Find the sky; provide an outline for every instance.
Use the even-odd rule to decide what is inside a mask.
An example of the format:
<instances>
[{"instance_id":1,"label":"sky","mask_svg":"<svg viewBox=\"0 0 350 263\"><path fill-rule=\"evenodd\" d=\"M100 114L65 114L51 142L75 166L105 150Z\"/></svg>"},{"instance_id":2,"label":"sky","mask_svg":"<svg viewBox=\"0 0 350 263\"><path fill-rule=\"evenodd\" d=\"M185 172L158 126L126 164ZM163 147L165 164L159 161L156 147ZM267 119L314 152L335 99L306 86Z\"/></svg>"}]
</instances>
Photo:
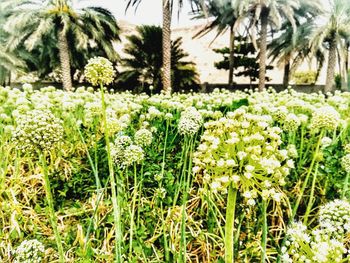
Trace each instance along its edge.
<instances>
[{"instance_id":1,"label":"sky","mask_svg":"<svg viewBox=\"0 0 350 263\"><path fill-rule=\"evenodd\" d=\"M75 4L79 7L92 6L98 6L103 7L109 9L113 13L117 20L125 20L131 23L138 25L142 24L161 25L162 19L162 0L142 0L139 6L135 12L135 7L129 7L125 14L125 9L127 4L127 0L77 0ZM173 14L172 23L172 27L184 27L196 24L203 22L204 21L192 20L188 14L191 9L189 3L185 0L184 5L178 17L178 12L177 5L175 5Z\"/></svg>"}]
</instances>

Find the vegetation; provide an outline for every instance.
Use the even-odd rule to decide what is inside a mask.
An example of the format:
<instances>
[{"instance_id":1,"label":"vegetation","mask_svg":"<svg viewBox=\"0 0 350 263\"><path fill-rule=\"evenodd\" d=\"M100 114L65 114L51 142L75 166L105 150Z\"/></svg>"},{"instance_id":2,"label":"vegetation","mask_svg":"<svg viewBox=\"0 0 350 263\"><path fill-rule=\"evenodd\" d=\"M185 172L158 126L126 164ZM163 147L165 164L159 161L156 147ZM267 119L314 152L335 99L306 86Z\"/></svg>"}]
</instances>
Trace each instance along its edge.
<instances>
[{"instance_id":1,"label":"vegetation","mask_svg":"<svg viewBox=\"0 0 350 263\"><path fill-rule=\"evenodd\" d=\"M172 90L172 72L171 68L172 62L171 55L172 57L171 50L171 25L172 9L175 1L177 4L180 11L183 5L183 0L162 0L162 14L163 18L162 25L162 73L162 79L163 91L167 94L171 94ZM129 6L133 6L137 7L143 0L128 0L127 10ZM192 6L193 1L189 0Z\"/></svg>"},{"instance_id":2,"label":"vegetation","mask_svg":"<svg viewBox=\"0 0 350 263\"><path fill-rule=\"evenodd\" d=\"M214 66L229 70L228 82L231 87L235 76L250 76L251 82L259 79L258 90L232 91L214 89L210 94L192 92L199 87L199 74L181 46L181 38L171 41L171 13L174 2L182 6L183 1L163 0L163 26L138 26L134 34L127 36L123 58L117 55L113 45L119 38L120 30L116 20L108 10L96 7L76 9L71 0L30 1L22 0L0 2L0 84L9 84L12 75L27 77L36 73L41 79L60 70L64 90L48 87L37 90L27 83L20 89L0 86L0 262L29 263L52 262L177 262L224 262L333 263L350 262L350 190L350 93L334 89L347 87L350 38L350 3L346 0L330 0L329 5L322 9L318 0L247 0L243 1L190 0L198 17L211 17L210 21L196 36L201 36L212 30L217 30L217 36L229 30L229 47L214 50L225 58ZM283 85L288 86L291 76L295 83L315 84L323 64L327 63L327 78L324 93L299 93L289 88L279 93L270 88L265 90L266 73L270 62L284 67ZM72 74L78 73L94 87L79 87L73 91ZM316 68L307 72L297 71L303 61L316 62ZM129 0L127 5L136 7L142 0ZM116 92L111 88L119 86L132 91Z\"/></svg>"},{"instance_id":3,"label":"vegetation","mask_svg":"<svg viewBox=\"0 0 350 263\"><path fill-rule=\"evenodd\" d=\"M320 8L317 1L307 1L301 3L301 7L294 13L295 21L297 28L295 30L289 21L285 21L281 28L281 33L279 37L275 38L268 44L269 58L279 66L284 66L283 86L287 88L290 78L294 72L305 60L312 61L313 57L310 46L310 40L313 28L312 24L314 20L320 12ZM314 83L316 81L324 61L324 55L319 48L314 53L318 64L317 69L317 75Z\"/></svg>"},{"instance_id":4,"label":"vegetation","mask_svg":"<svg viewBox=\"0 0 350 263\"><path fill-rule=\"evenodd\" d=\"M113 41L118 41L119 29L113 16L108 10L98 7L90 7L79 10L74 8L70 0L37 1L17 1L14 6L11 0L1 2L3 9L7 6L5 16L7 22L2 26L8 35L5 41L7 49L12 52L23 47L31 53L30 62L36 61L35 64L41 66L36 70L40 70L42 74L47 74L59 66L61 70L63 86L65 90L72 90L72 65L77 69L82 70L88 59L96 55L100 55L108 57L111 61L116 61L117 56L113 46ZM42 69L43 64L49 66Z\"/></svg>"},{"instance_id":5,"label":"vegetation","mask_svg":"<svg viewBox=\"0 0 350 263\"><path fill-rule=\"evenodd\" d=\"M295 72L293 75L293 79L296 85L297 84L315 84L317 77L317 73L314 71L309 71L303 72L299 71L301 72Z\"/></svg>"},{"instance_id":6,"label":"vegetation","mask_svg":"<svg viewBox=\"0 0 350 263\"><path fill-rule=\"evenodd\" d=\"M222 34L228 27L230 31L229 54L228 58L229 66L228 68L229 72L228 83L231 88L233 84L234 67L235 51L235 37L237 29L241 22L244 17L243 12L244 14L245 2L243 1L209 1L202 11L196 18L202 18L210 16L215 18L209 23L194 36L197 37L202 36L215 29L217 30L217 37ZM196 6L203 6L204 1L200 0L195 0Z\"/></svg>"},{"instance_id":7,"label":"vegetation","mask_svg":"<svg viewBox=\"0 0 350 263\"><path fill-rule=\"evenodd\" d=\"M162 65L162 28L155 26L142 26L137 28L137 34L129 36L127 38L129 42L126 46L124 51L126 55L126 58L122 59L121 64L125 69L124 71L120 72L117 84L125 89L133 87L140 92L152 93L153 92L158 93L163 90L162 73L161 69ZM172 86L175 92L183 90L198 90L199 83L198 78L194 63L185 60L188 54L183 51L181 47L181 37L171 42L172 64L171 62L172 74Z\"/></svg>"},{"instance_id":8,"label":"vegetation","mask_svg":"<svg viewBox=\"0 0 350 263\"><path fill-rule=\"evenodd\" d=\"M240 77L240 76L249 77L250 81L250 84L258 79L259 73L259 64L256 59L257 55L256 56L256 51L252 43L241 37L235 37L235 44L233 69L231 70L236 70L235 76ZM214 49L215 52L224 55L224 60L215 63L215 68L229 70L230 66L230 57L229 59L231 53L230 49L226 47L221 49ZM274 66L267 65L265 70L272 70ZM265 80L270 80L267 75ZM237 69L241 70L237 72Z\"/></svg>"},{"instance_id":9,"label":"vegetation","mask_svg":"<svg viewBox=\"0 0 350 263\"><path fill-rule=\"evenodd\" d=\"M79 88L74 92L66 92L49 87L36 92L26 83L21 90L0 87L0 208L0 256L2 261L20 262L31 255L31 262L53 261L70 262L233 262L251 262L264 261L298 262L297 254L313 262L345 262L349 260L347 238L350 219L348 208L350 163L349 93L337 92L331 95L297 93L290 89L278 94L272 90L261 92L233 92L215 90L210 94L138 95L133 95L129 92L116 94L103 92L103 86L113 80L114 71L111 63L99 58L90 61L86 73L88 80L102 88L98 90ZM313 241L305 243L304 237Z\"/></svg>"},{"instance_id":10,"label":"vegetation","mask_svg":"<svg viewBox=\"0 0 350 263\"><path fill-rule=\"evenodd\" d=\"M330 10L324 13L321 21L314 21L314 27L312 36L310 42L312 45L312 49L315 53L318 49L328 48L328 57L327 74L325 92L333 91L334 89L335 68L337 60L337 52L340 58L341 57L345 56L341 53L345 52L348 47L344 48L345 42L349 39L350 35L349 24L350 26L350 5L348 1L340 0L334 0L330 2ZM346 68L344 65L340 65L340 69L345 80ZM342 59L344 63L348 60ZM345 69L345 75L343 74Z\"/></svg>"}]
</instances>

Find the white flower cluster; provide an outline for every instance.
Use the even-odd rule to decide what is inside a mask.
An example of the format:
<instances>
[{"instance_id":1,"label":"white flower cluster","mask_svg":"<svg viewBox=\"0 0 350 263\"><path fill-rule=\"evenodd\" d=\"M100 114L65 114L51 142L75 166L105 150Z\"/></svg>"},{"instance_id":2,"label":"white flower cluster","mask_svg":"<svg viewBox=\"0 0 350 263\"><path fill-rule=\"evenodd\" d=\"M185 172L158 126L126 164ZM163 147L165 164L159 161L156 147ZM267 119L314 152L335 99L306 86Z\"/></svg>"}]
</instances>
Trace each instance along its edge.
<instances>
[{"instance_id":1,"label":"white flower cluster","mask_svg":"<svg viewBox=\"0 0 350 263\"><path fill-rule=\"evenodd\" d=\"M124 160L123 165L125 166L129 166L133 164L134 163L140 163L144 158L144 152L142 148L140 146L132 144L124 149Z\"/></svg>"},{"instance_id":2,"label":"white flower cluster","mask_svg":"<svg viewBox=\"0 0 350 263\"><path fill-rule=\"evenodd\" d=\"M350 154L350 143L349 143L345 145L344 148L344 152L348 154Z\"/></svg>"},{"instance_id":3,"label":"white flower cluster","mask_svg":"<svg viewBox=\"0 0 350 263\"><path fill-rule=\"evenodd\" d=\"M85 67L84 75L85 75L86 80L92 84L92 85L96 86L100 84L106 85L110 84L113 80L115 75L115 71L113 67L113 65L108 59L101 57L96 57L89 59L88 63Z\"/></svg>"},{"instance_id":4,"label":"white flower cluster","mask_svg":"<svg viewBox=\"0 0 350 263\"><path fill-rule=\"evenodd\" d=\"M106 111L107 127L108 129L110 134L115 134L127 128L130 123L130 116L129 114L125 114L119 117L116 111L110 108L107 108ZM104 131L104 129L101 130Z\"/></svg>"},{"instance_id":5,"label":"white flower cluster","mask_svg":"<svg viewBox=\"0 0 350 263\"><path fill-rule=\"evenodd\" d=\"M15 254L14 263L39 263L43 262L43 258L45 250L45 249L42 243L35 239L31 240L25 240L19 245L15 251Z\"/></svg>"},{"instance_id":6,"label":"white flower cluster","mask_svg":"<svg viewBox=\"0 0 350 263\"><path fill-rule=\"evenodd\" d=\"M132 140L129 136L121 135L122 136L117 136L117 137L114 142L110 144L111 154L111 155L113 159L116 164L121 166L122 167L127 167L133 164L134 163L140 163L144 158L144 152L142 148L138 145L133 144Z\"/></svg>"},{"instance_id":7,"label":"white flower cluster","mask_svg":"<svg viewBox=\"0 0 350 263\"><path fill-rule=\"evenodd\" d=\"M283 122L286 118L288 114L288 109L284 106L280 106L274 109L273 110L272 115L275 120L281 122Z\"/></svg>"},{"instance_id":8,"label":"white flower cluster","mask_svg":"<svg viewBox=\"0 0 350 263\"><path fill-rule=\"evenodd\" d=\"M55 117L50 111L46 110L32 110L23 115L19 116L16 120L17 124L13 133L12 141L15 145L17 150L23 154L27 154L31 155L36 153L37 151L41 151L45 152L54 149L62 141L63 137L63 123L60 119Z\"/></svg>"},{"instance_id":9,"label":"white flower cluster","mask_svg":"<svg viewBox=\"0 0 350 263\"><path fill-rule=\"evenodd\" d=\"M203 123L203 119L199 111L197 111L195 107L190 107L181 113L181 115L178 126L179 132L179 133L183 135L192 136L198 132Z\"/></svg>"},{"instance_id":10,"label":"white flower cluster","mask_svg":"<svg viewBox=\"0 0 350 263\"><path fill-rule=\"evenodd\" d=\"M326 136L322 138L321 141L321 148L325 148L331 145L333 141L332 139Z\"/></svg>"},{"instance_id":11,"label":"white flower cluster","mask_svg":"<svg viewBox=\"0 0 350 263\"><path fill-rule=\"evenodd\" d=\"M317 129L324 129L329 130L331 131L336 129L339 124L341 119L339 114L333 107L329 106L324 106L317 109L313 112L311 120L310 127L311 130Z\"/></svg>"},{"instance_id":12,"label":"white flower cluster","mask_svg":"<svg viewBox=\"0 0 350 263\"><path fill-rule=\"evenodd\" d=\"M349 232L350 228L350 202L343 200L335 200L322 206L319 211L319 224L312 232L308 231L306 226L299 222L297 223L293 223L287 230L287 240L284 248L282 246L282 262L287 263L301 262L310 263L316 262L325 263L330 263L345 262L343 257L347 257L349 252L346 248L344 241L346 236Z\"/></svg>"},{"instance_id":13,"label":"white flower cluster","mask_svg":"<svg viewBox=\"0 0 350 263\"><path fill-rule=\"evenodd\" d=\"M319 211L319 224L323 229L329 233L338 237L342 237L346 233L350 231L350 203L345 200L341 200L337 199L322 206Z\"/></svg>"},{"instance_id":14,"label":"white flower cluster","mask_svg":"<svg viewBox=\"0 0 350 263\"><path fill-rule=\"evenodd\" d=\"M206 122L205 127L206 129L201 139L201 142L194 155L195 172L203 176L203 181L209 185L212 191L217 191L226 192L227 185L232 184L242 192L248 203L253 205L258 194L261 194L263 198L267 198L271 197L276 201L280 201L282 197L277 187L285 184L285 178L294 166L293 160L289 158L288 150L280 150L282 129L275 127L271 127L272 120L271 116L263 115L256 115L248 113L246 109L241 108L233 112L228 113L227 116L216 121ZM290 150L295 155L295 147Z\"/></svg>"},{"instance_id":15,"label":"white flower cluster","mask_svg":"<svg viewBox=\"0 0 350 263\"><path fill-rule=\"evenodd\" d=\"M136 144L142 147L147 146L148 146L152 143L153 137L152 132L147 129L143 128L137 131L136 132L134 136L135 137L134 139Z\"/></svg>"},{"instance_id":16,"label":"white flower cluster","mask_svg":"<svg viewBox=\"0 0 350 263\"><path fill-rule=\"evenodd\" d=\"M347 251L344 244L337 239L333 238L326 232L319 229L314 230L311 234L308 232L306 227L301 223L294 223L288 228L287 232L288 240L287 239L286 244L282 249L282 262L285 263L337 263L344 262L344 255L346 255Z\"/></svg>"},{"instance_id":17,"label":"white flower cluster","mask_svg":"<svg viewBox=\"0 0 350 263\"><path fill-rule=\"evenodd\" d=\"M341 162L342 167L345 171L346 173L350 173L350 155L349 153L347 154L346 155L342 157Z\"/></svg>"},{"instance_id":18,"label":"white flower cluster","mask_svg":"<svg viewBox=\"0 0 350 263\"><path fill-rule=\"evenodd\" d=\"M293 159L296 159L298 156L298 152L295 145L293 144L289 144L287 147L288 156Z\"/></svg>"},{"instance_id":19,"label":"white flower cluster","mask_svg":"<svg viewBox=\"0 0 350 263\"><path fill-rule=\"evenodd\" d=\"M284 130L288 132L292 132L296 131L301 124L300 118L295 115L296 114L290 113L286 116L286 117L284 121L283 128Z\"/></svg>"},{"instance_id":20,"label":"white flower cluster","mask_svg":"<svg viewBox=\"0 0 350 263\"><path fill-rule=\"evenodd\" d=\"M163 113L154 106L150 106L148 109L148 111L146 115L146 119L148 120L151 120L162 117L163 115Z\"/></svg>"}]
</instances>

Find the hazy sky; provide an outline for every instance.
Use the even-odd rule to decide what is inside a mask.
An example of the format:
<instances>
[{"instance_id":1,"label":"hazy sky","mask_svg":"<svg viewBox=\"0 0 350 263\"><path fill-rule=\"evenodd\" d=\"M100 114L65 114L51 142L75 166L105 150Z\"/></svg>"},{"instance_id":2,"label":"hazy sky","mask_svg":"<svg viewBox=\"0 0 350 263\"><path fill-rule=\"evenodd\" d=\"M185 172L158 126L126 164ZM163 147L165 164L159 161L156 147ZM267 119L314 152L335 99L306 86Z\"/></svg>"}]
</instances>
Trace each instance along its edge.
<instances>
[{"instance_id":1,"label":"hazy sky","mask_svg":"<svg viewBox=\"0 0 350 263\"><path fill-rule=\"evenodd\" d=\"M162 0L142 0L135 14L135 8L130 7L125 14L125 11L127 0L81 0L76 2L79 7L90 6L100 6L109 9L115 16L119 21L119 19L126 20L132 23L137 24L150 24L161 25L162 17ZM187 26L192 24L199 23L199 21L191 21L191 18L188 14L191 9L189 3L185 0L184 5L178 18L177 5L174 9L172 23L173 27L178 27Z\"/></svg>"}]
</instances>

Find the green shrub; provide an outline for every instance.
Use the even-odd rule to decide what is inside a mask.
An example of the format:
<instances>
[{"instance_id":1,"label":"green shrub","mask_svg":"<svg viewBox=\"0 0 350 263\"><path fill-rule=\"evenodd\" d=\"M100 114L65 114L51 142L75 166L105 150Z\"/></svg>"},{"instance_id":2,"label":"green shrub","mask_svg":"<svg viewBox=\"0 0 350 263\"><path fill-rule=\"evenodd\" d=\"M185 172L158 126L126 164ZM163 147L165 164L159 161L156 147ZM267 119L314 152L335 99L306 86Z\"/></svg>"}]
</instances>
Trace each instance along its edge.
<instances>
[{"instance_id":1,"label":"green shrub","mask_svg":"<svg viewBox=\"0 0 350 263\"><path fill-rule=\"evenodd\" d=\"M293 79L296 85L297 84L315 84L316 80L317 73L314 71L301 71L299 72L295 72L293 75Z\"/></svg>"}]
</instances>

